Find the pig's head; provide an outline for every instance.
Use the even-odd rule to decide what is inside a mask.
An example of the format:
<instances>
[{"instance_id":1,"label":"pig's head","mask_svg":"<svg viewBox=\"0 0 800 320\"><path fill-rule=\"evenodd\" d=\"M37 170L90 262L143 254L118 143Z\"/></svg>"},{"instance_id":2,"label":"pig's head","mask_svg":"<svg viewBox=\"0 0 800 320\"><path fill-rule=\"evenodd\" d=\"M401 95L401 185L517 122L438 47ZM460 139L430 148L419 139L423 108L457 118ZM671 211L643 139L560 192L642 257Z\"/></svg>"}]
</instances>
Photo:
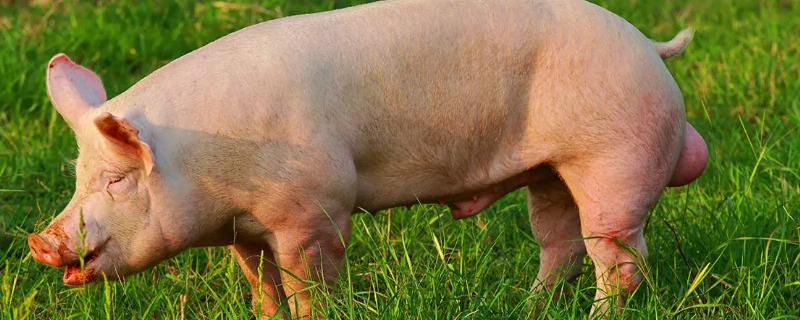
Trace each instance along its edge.
<instances>
[{"instance_id":1,"label":"pig's head","mask_svg":"<svg viewBox=\"0 0 800 320\"><path fill-rule=\"evenodd\" d=\"M65 269L63 280L65 284L76 285L103 278L116 279L145 269L177 253L188 245L176 239L173 230L164 230L175 221L164 221L175 215L159 212L171 209L169 204L163 204L163 176L156 164L153 151L147 141L147 136L133 120L105 111L106 94L102 83L95 73L73 62L65 55L59 54L50 61L47 72L48 94L53 104L75 133L80 152L76 164L76 189L71 201L43 232L29 235L28 240L33 259L44 264ZM170 198L181 196L169 193Z\"/></svg>"}]
</instances>

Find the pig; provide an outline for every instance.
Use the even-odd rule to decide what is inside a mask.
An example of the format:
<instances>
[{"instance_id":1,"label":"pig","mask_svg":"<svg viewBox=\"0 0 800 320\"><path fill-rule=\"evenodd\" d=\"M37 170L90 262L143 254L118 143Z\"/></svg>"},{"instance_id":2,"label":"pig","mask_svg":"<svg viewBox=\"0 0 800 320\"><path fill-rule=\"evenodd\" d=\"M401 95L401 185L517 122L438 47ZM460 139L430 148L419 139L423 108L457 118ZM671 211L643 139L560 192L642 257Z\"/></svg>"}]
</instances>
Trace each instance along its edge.
<instances>
[{"instance_id":1,"label":"pig","mask_svg":"<svg viewBox=\"0 0 800 320\"><path fill-rule=\"evenodd\" d=\"M685 119L683 96L663 61L684 51L693 33L684 30L669 42L653 42L625 20L594 4L575 0L392 0L322 13L283 18L254 25L221 38L158 69L109 101L99 76L60 53L47 66L47 88L52 104L74 132L78 146L75 193L65 208L41 233L28 235L32 259L64 270L63 283L73 286L104 279L125 279L191 247L229 246L254 290L253 307L269 315L278 313L280 304L288 304L294 317L307 317L316 306L306 289L310 282L333 283L341 266L354 213L422 203L446 203L454 219L472 217L509 192L526 187L531 227L541 248L539 271L532 290L550 290L557 279L574 277L585 254L592 259L597 285L593 312L613 310L642 280L635 263L647 255L642 222L665 188L687 184L702 174L708 158L705 141Z\"/></svg>"}]
</instances>

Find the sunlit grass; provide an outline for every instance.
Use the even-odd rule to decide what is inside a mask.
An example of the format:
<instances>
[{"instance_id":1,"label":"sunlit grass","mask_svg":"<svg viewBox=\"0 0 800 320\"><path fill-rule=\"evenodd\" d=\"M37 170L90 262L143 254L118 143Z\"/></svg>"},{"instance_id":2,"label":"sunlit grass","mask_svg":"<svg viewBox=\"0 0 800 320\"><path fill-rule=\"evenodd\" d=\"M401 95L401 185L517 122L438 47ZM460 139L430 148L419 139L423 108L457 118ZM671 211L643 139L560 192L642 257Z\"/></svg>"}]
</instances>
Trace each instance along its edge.
<instances>
[{"instance_id":1,"label":"sunlit grass","mask_svg":"<svg viewBox=\"0 0 800 320\"><path fill-rule=\"evenodd\" d=\"M696 184L667 192L649 217L646 232L650 254L646 266L648 284L641 287L627 304L622 318L661 319L784 319L800 317L800 136L800 2L784 0L683 0L679 1L605 0L599 3L629 20L651 38L664 40L690 25L698 31L687 53L668 63L685 96L688 118L706 139L712 153L708 171ZM190 250L122 283L112 282L71 288L61 285L61 272L33 262L28 254L26 234L40 229L66 204L74 188L70 160L77 154L71 132L49 104L43 79L47 60L56 52L64 52L100 73L112 97L158 67L214 39L246 25L282 16L345 6L346 2L269 0L254 4L242 2L102 2L96 3L61 2L51 5L0 5L0 318L16 319L251 318L250 289L232 256L223 248ZM318 313L329 319L513 319L522 318L565 319L586 317L592 302L594 281L589 261L571 290L574 295L551 301L546 293L530 294L538 265L538 248L530 232L523 193L517 192L506 197L478 217L454 222L444 208L429 205L395 209L375 215L356 214L345 268L332 295L318 290L313 294L328 306Z\"/></svg>"}]
</instances>

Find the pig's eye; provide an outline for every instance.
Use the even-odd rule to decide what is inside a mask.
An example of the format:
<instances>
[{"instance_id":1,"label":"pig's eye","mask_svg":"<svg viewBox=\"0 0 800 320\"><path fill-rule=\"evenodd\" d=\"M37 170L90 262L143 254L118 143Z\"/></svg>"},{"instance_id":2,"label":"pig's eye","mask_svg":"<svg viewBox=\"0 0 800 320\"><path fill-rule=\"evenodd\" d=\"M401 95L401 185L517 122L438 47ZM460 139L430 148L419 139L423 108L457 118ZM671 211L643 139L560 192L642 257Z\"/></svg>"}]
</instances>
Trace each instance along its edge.
<instances>
[{"instance_id":1,"label":"pig's eye","mask_svg":"<svg viewBox=\"0 0 800 320\"><path fill-rule=\"evenodd\" d=\"M126 177L123 176L119 176L115 177L111 177L109 180L108 184L111 185L121 181Z\"/></svg>"},{"instance_id":2,"label":"pig's eye","mask_svg":"<svg viewBox=\"0 0 800 320\"><path fill-rule=\"evenodd\" d=\"M135 190L135 184L131 183L130 179L124 175L118 175L115 174L107 176L107 184L105 188L106 193L113 199L118 199L119 196L123 196L132 192Z\"/></svg>"}]
</instances>

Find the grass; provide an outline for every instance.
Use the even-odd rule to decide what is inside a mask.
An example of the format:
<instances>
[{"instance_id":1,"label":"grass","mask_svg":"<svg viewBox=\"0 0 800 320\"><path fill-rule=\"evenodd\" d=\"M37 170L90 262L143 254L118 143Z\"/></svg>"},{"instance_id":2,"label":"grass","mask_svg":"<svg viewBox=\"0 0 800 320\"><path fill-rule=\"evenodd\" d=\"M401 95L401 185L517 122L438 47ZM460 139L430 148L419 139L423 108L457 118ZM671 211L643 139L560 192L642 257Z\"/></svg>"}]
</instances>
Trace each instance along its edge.
<instances>
[{"instance_id":1,"label":"grass","mask_svg":"<svg viewBox=\"0 0 800 320\"><path fill-rule=\"evenodd\" d=\"M650 216L645 233L650 249L646 268L648 281L630 299L621 318L648 319L800 319L800 47L800 3L788 0L734 0L688 1L603 0L597 1L656 39L668 39L684 27L693 26L698 32L687 53L668 63L685 96L689 120L704 135L712 154L707 174L688 187L667 191ZM66 204L74 189L70 160L77 156L72 133L50 105L43 82L46 62L54 54L62 51L100 72L112 97L163 64L242 26L277 17L350 5L345 1L260 0L256 5L237 1L197 3L183 0L155 5L131 1L84 3L71 1L40 5L0 3L0 319L155 318L221 319L250 318L249 287L231 255L223 248L193 249L123 283L111 282L71 288L61 285L61 273L33 262L28 253L25 234L42 228ZM528 293L538 266L538 248L529 230L523 192L514 192L476 218L453 222L445 208L429 205L390 210L378 215L356 215L346 266L332 296L316 291L317 298L331 301L321 315L331 319L513 319L522 318L569 319L586 317L591 304L594 282L589 261L573 287L574 296L553 301Z\"/></svg>"}]
</instances>

